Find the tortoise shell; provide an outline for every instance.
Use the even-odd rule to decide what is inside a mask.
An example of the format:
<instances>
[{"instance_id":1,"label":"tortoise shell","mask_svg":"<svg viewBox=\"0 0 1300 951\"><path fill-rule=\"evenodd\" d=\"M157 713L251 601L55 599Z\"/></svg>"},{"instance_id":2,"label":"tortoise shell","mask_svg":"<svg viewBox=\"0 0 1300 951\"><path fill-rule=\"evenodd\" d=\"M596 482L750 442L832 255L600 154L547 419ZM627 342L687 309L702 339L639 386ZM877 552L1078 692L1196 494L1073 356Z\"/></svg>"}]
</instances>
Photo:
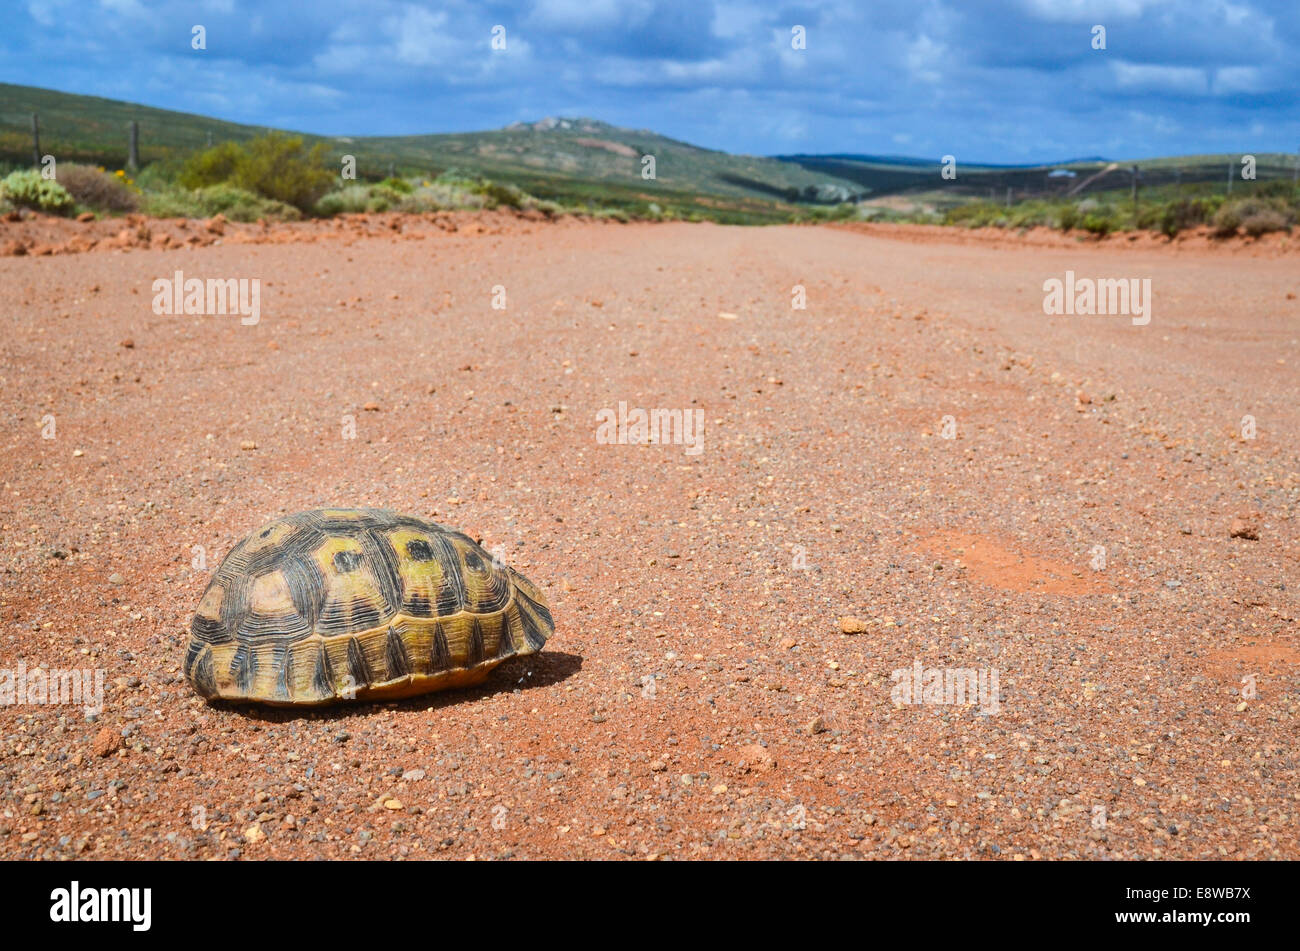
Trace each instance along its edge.
<instances>
[{"instance_id":1,"label":"tortoise shell","mask_svg":"<svg viewBox=\"0 0 1300 951\"><path fill-rule=\"evenodd\" d=\"M554 627L545 596L521 574L494 561L491 555L464 534L432 522L379 509L326 509L293 514L260 528L228 553L205 591L194 617L184 662L184 674L201 697L291 705L394 698L478 683L504 658L540 651Z\"/></svg>"}]
</instances>

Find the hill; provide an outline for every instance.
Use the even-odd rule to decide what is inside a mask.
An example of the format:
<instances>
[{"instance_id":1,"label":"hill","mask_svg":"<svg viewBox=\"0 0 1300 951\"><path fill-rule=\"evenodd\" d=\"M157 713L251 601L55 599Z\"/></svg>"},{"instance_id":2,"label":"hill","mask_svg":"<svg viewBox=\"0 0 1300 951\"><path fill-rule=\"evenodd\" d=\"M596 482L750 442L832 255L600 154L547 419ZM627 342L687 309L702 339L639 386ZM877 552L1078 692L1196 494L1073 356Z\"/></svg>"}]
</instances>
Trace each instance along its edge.
<instances>
[{"instance_id":1,"label":"hill","mask_svg":"<svg viewBox=\"0 0 1300 951\"><path fill-rule=\"evenodd\" d=\"M817 155L747 156L703 148L649 131L626 129L591 118L552 117L490 131L396 136L322 136L296 131L309 143L323 143L334 162L349 154L357 156L359 177L373 181L394 174L433 177L450 169L516 185L535 196L574 206L633 208L653 202L678 213L744 223L785 220L801 206L909 199L934 210L978 200L993 200L1056 199L1129 188L1133 161L1091 158L1031 166L958 163L956 179L944 180L934 159L849 153ZM129 122L139 123L141 164L177 165L193 152L220 141L244 141L266 132L266 128L114 100L25 86L0 84L0 162L23 167L32 162L31 115L40 114L41 152L116 169L125 166ZM1194 183L1226 183L1228 165L1240 168L1237 154L1138 159L1143 189ZM1259 154L1256 171L1260 181L1292 178L1295 158L1289 155ZM643 156L654 157L654 179L642 177Z\"/></svg>"}]
</instances>

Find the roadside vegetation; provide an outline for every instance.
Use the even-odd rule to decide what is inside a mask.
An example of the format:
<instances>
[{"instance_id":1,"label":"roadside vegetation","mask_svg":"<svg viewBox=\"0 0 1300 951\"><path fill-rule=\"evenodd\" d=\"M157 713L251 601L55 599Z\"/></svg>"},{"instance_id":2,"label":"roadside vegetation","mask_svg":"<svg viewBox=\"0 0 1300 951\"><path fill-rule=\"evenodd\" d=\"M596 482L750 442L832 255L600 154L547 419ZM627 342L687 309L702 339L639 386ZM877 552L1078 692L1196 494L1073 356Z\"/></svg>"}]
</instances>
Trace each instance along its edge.
<instances>
[{"instance_id":1,"label":"roadside vegetation","mask_svg":"<svg viewBox=\"0 0 1300 951\"><path fill-rule=\"evenodd\" d=\"M1300 220L1300 188L1287 181L1255 182L1248 188L1239 185L1236 193L1229 196L1224 188L1203 184L1162 188L1154 193L1142 195L1135 207L1127 190L1104 191L1078 200L1028 200L1010 206L982 200L949 208L939 216L929 216L929 220L968 228L991 227L1021 230L1037 226L1101 236L1114 232L1153 231L1172 237L1185 230L1207 225L1216 237L1227 238L1241 233L1255 238L1275 231L1290 231Z\"/></svg>"},{"instance_id":2,"label":"roadside vegetation","mask_svg":"<svg viewBox=\"0 0 1300 951\"><path fill-rule=\"evenodd\" d=\"M1220 184L1159 185L1142 191L1135 205L1127 188L1098 192L1079 198L1032 198L1009 205L989 200L947 199L946 203L894 200L791 206L739 199L722 201L703 195L651 186L595 181L556 185L541 174L508 184L459 168L421 170L391 166L386 176L344 180L323 144L307 145L301 137L272 132L245 140L222 142L183 157L171 156L151 162L137 174L74 162L59 162L52 180L35 169L0 165L0 214L24 208L49 214L109 216L137 213L158 217L205 218L220 214L233 221L292 220L364 213L512 209L553 218L572 214L613 221L713 221L738 224L875 220L1023 230L1038 227L1100 237L1113 232L1150 231L1172 236L1205 225L1218 237L1289 232L1300 220L1300 188L1288 180L1240 182L1232 195Z\"/></svg>"},{"instance_id":3,"label":"roadside vegetation","mask_svg":"<svg viewBox=\"0 0 1300 951\"><path fill-rule=\"evenodd\" d=\"M0 213L24 208L49 214L109 216L141 212L150 216L204 218L220 214L233 221L285 220L362 213L513 209L536 212L550 218L572 213L619 221L675 217L652 202L633 210L591 202L566 205L530 194L513 184L501 183L452 168L432 176L392 174L379 180L344 180L330 167L323 145L307 148L302 139L273 132L245 142L224 142L183 159L167 159L150 164L133 178L124 171L73 163L58 164L51 179L38 170L0 166Z\"/></svg>"}]
</instances>

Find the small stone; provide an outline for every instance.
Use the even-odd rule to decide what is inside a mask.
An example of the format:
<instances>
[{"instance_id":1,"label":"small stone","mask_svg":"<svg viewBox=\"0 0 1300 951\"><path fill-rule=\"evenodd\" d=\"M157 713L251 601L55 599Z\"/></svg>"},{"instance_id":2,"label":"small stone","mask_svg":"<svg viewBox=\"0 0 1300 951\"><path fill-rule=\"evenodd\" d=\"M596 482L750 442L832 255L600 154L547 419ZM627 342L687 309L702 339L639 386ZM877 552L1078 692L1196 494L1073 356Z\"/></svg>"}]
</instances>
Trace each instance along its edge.
<instances>
[{"instance_id":1,"label":"small stone","mask_svg":"<svg viewBox=\"0 0 1300 951\"><path fill-rule=\"evenodd\" d=\"M1229 533L1230 537L1251 540L1258 540L1259 536L1257 527L1249 521L1243 518L1234 518L1230 526Z\"/></svg>"},{"instance_id":2,"label":"small stone","mask_svg":"<svg viewBox=\"0 0 1300 951\"><path fill-rule=\"evenodd\" d=\"M108 576L108 583L115 585L120 585L125 583L125 578L119 573L114 572Z\"/></svg>"},{"instance_id":3,"label":"small stone","mask_svg":"<svg viewBox=\"0 0 1300 951\"><path fill-rule=\"evenodd\" d=\"M740 748L740 766L747 771L769 771L776 767L776 762L770 752L760 744L751 744Z\"/></svg>"},{"instance_id":4,"label":"small stone","mask_svg":"<svg viewBox=\"0 0 1300 951\"><path fill-rule=\"evenodd\" d=\"M132 338L127 338L119 342L120 346L126 349L133 349L135 346L134 342Z\"/></svg>"},{"instance_id":5,"label":"small stone","mask_svg":"<svg viewBox=\"0 0 1300 951\"><path fill-rule=\"evenodd\" d=\"M404 806L401 800L394 798L389 798L383 803L384 807L390 810L399 810L405 807Z\"/></svg>"},{"instance_id":6,"label":"small stone","mask_svg":"<svg viewBox=\"0 0 1300 951\"><path fill-rule=\"evenodd\" d=\"M117 751L122 745L122 739L120 732L104 726L96 735L92 743L92 754L101 757L105 757Z\"/></svg>"},{"instance_id":7,"label":"small stone","mask_svg":"<svg viewBox=\"0 0 1300 951\"><path fill-rule=\"evenodd\" d=\"M839 619L839 626L842 633L848 635L853 635L867 632L867 625L861 620L852 616L844 616Z\"/></svg>"},{"instance_id":8,"label":"small stone","mask_svg":"<svg viewBox=\"0 0 1300 951\"><path fill-rule=\"evenodd\" d=\"M380 412L380 405L375 402L366 402L363 407L363 411L374 412Z\"/></svg>"},{"instance_id":9,"label":"small stone","mask_svg":"<svg viewBox=\"0 0 1300 951\"><path fill-rule=\"evenodd\" d=\"M412 769L406 771L401 775L401 779L405 781L412 782L421 780L425 778L426 772L422 769Z\"/></svg>"},{"instance_id":10,"label":"small stone","mask_svg":"<svg viewBox=\"0 0 1300 951\"><path fill-rule=\"evenodd\" d=\"M255 450L258 448L256 441L245 440L240 442L240 449L247 451Z\"/></svg>"},{"instance_id":11,"label":"small stone","mask_svg":"<svg viewBox=\"0 0 1300 951\"><path fill-rule=\"evenodd\" d=\"M251 844L255 844L266 838L260 823L255 822L243 831L243 837L245 841Z\"/></svg>"},{"instance_id":12,"label":"small stone","mask_svg":"<svg viewBox=\"0 0 1300 951\"><path fill-rule=\"evenodd\" d=\"M826 729L824 721L821 716L816 716L808 723L806 728L808 733L812 735L823 733Z\"/></svg>"}]
</instances>

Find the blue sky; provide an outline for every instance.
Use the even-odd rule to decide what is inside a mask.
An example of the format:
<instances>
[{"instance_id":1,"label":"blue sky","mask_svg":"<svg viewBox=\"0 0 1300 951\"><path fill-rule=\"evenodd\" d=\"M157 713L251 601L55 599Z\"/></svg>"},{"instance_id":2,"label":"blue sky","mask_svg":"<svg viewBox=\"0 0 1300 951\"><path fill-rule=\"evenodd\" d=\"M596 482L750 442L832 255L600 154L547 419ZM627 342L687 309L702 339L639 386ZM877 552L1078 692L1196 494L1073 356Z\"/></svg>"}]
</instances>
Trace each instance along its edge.
<instances>
[{"instance_id":1,"label":"blue sky","mask_svg":"<svg viewBox=\"0 0 1300 951\"><path fill-rule=\"evenodd\" d=\"M753 154L850 152L935 157L951 153L960 161L1029 162L1090 155L1124 158L1188 153L1296 151L1300 137L1300 0L910 0L888 3L611 0L540 0L510 4L335 0L299 1L7 0L0 40L0 80L105 96L249 123L329 134L396 134L487 129L552 115L595 117L619 125L653 130L703 146ZM192 26L205 26L207 50L191 49ZM806 50L791 49L791 28L806 30ZM1106 27L1106 50L1092 49L1095 25ZM505 27L505 50L490 48L495 25Z\"/></svg>"}]
</instances>

